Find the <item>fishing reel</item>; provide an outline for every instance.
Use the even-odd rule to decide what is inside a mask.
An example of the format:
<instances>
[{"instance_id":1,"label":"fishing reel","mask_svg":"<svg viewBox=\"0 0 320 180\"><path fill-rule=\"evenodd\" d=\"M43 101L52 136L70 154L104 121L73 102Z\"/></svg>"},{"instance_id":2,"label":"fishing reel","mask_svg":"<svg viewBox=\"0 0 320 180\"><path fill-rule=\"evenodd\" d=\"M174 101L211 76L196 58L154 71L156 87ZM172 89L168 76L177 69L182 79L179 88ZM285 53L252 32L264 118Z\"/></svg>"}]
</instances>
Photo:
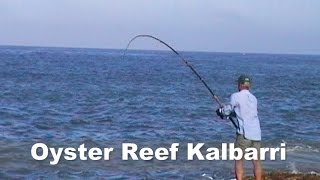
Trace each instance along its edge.
<instances>
[{"instance_id":1,"label":"fishing reel","mask_svg":"<svg viewBox=\"0 0 320 180\"><path fill-rule=\"evenodd\" d=\"M224 106L217 109L216 112L218 116L222 119L224 119L224 117L229 117L232 113L233 112L231 104L228 104L224 105Z\"/></svg>"}]
</instances>

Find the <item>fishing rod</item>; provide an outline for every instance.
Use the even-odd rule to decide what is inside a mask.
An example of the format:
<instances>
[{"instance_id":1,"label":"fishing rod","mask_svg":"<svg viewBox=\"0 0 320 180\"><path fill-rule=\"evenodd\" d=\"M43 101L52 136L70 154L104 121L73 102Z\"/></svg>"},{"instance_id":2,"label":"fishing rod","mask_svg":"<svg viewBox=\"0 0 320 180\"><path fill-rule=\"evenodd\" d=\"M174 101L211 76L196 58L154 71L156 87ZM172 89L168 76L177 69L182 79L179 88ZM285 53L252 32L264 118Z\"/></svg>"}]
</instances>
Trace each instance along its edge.
<instances>
[{"instance_id":1,"label":"fishing rod","mask_svg":"<svg viewBox=\"0 0 320 180\"><path fill-rule=\"evenodd\" d=\"M141 37L145 37L154 39L158 41L166 46L172 50L177 56L181 58L181 59L192 71L199 79L207 89L213 98L219 105L221 107L223 107L223 103L220 100L213 92L204 80L200 75L188 61L183 58L176 50L165 42L161 40L160 39L150 35L138 35L136 36L130 40L125 50L124 55L124 57L131 43L136 39Z\"/></svg>"},{"instance_id":2,"label":"fishing rod","mask_svg":"<svg viewBox=\"0 0 320 180\"><path fill-rule=\"evenodd\" d=\"M183 61L186 66L190 68L193 73L197 76L202 83L207 89L212 97L218 104L221 107L225 106L224 105L217 96L216 96L208 85L200 75L188 61L181 55L171 46L165 42L156 37L155 37L151 35L141 34L142 35L138 35L132 38L127 45L127 46L124 52L123 57L125 56L128 49L130 45L135 39L143 37L150 38L158 41L166 46L170 49ZM237 124L231 117L227 117L233 124L236 128L238 128Z\"/></svg>"}]
</instances>

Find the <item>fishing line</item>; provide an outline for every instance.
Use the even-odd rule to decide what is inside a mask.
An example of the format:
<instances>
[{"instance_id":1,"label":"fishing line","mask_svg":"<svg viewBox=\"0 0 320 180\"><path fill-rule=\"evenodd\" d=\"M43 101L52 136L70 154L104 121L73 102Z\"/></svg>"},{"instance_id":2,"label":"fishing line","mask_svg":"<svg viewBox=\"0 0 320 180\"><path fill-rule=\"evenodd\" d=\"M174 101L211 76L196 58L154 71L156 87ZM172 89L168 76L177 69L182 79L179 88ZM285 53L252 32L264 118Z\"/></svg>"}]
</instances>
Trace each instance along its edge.
<instances>
[{"instance_id":1,"label":"fishing line","mask_svg":"<svg viewBox=\"0 0 320 180\"><path fill-rule=\"evenodd\" d=\"M202 83L207 89L212 97L218 104L221 107L225 106L223 104L217 96L216 96L208 85L200 75L188 61L181 55L171 46L165 42L156 37L155 37L151 35L140 34L142 35L138 35L132 38L127 45L127 46L124 52L123 57L125 57L127 51L131 43L138 38L143 38L141 37L150 38L156 40L166 46L171 50L183 61L186 66L190 68L193 73L197 76ZM238 128L237 123L230 117L227 118L233 123L233 125L237 128Z\"/></svg>"}]
</instances>

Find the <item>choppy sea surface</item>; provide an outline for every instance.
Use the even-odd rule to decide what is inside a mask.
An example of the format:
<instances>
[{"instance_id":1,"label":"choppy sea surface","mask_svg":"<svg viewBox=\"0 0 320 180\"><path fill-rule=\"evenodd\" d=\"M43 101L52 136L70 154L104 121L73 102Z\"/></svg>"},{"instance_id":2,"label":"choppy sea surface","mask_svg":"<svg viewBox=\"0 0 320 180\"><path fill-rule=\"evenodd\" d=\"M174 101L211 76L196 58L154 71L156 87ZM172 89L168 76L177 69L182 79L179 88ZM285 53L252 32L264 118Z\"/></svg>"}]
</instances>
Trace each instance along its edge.
<instances>
[{"instance_id":1,"label":"choppy sea surface","mask_svg":"<svg viewBox=\"0 0 320 180\"><path fill-rule=\"evenodd\" d=\"M221 143L234 143L235 131L230 122L219 119L215 114L216 104L202 84L183 62L170 51L150 51L130 50L123 59L123 50L60 48L14 47L0 46L0 179L18 179L22 178L33 179L151 179L229 179L233 177L233 161L188 161L186 155L186 143L205 143L207 147L221 147ZM286 142L287 160L281 161L278 156L277 161L263 161L264 171L283 170L293 172L320 173L320 56L225 53L181 52L202 76L212 89L224 102L228 102L230 94L237 91L235 81L240 74L245 73L251 75L253 79L252 93L257 97L264 147L279 147L282 142ZM83 143L88 147L115 147L111 160L87 161L67 161L63 159L56 165L49 165L50 157L43 161L37 161L33 159L30 152L32 145L38 142L43 142L49 147L77 147ZM140 147L169 147L173 142L180 143L177 161L159 161L154 159L149 161L121 161L121 144L126 142L135 143ZM246 174L252 174L250 161L248 161Z\"/></svg>"}]
</instances>

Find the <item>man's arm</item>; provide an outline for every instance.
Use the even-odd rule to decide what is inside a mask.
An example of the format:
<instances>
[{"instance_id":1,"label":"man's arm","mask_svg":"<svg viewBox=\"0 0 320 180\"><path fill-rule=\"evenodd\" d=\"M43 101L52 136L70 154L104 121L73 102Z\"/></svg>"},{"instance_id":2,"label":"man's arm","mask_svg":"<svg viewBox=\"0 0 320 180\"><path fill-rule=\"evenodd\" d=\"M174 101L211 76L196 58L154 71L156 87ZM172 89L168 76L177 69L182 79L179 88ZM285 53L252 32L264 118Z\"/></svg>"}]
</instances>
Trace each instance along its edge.
<instances>
[{"instance_id":1,"label":"man's arm","mask_svg":"<svg viewBox=\"0 0 320 180\"><path fill-rule=\"evenodd\" d=\"M222 107L217 109L216 112L218 116L222 119L225 117L232 116L234 113L234 109L238 104L236 100L236 95L234 94L232 94L230 99L230 103L225 105Z\"/></svg>"},{"instance_id":2,"label":"man's arm","mask_svg":"<svg viewBox=\"0 0 320 180\"><path fill-rule=\"evenodd\" d=\"M236 96L236 94L232 94L230 99L230 103L225 105L225 106L216 110L217 115L218 115L222 120L225 116L227 120L230 120L236 129L239 129L239 125L237 120L233 119L236 118L235 108L239 105Z\"/></svg>"}]
</instances>

